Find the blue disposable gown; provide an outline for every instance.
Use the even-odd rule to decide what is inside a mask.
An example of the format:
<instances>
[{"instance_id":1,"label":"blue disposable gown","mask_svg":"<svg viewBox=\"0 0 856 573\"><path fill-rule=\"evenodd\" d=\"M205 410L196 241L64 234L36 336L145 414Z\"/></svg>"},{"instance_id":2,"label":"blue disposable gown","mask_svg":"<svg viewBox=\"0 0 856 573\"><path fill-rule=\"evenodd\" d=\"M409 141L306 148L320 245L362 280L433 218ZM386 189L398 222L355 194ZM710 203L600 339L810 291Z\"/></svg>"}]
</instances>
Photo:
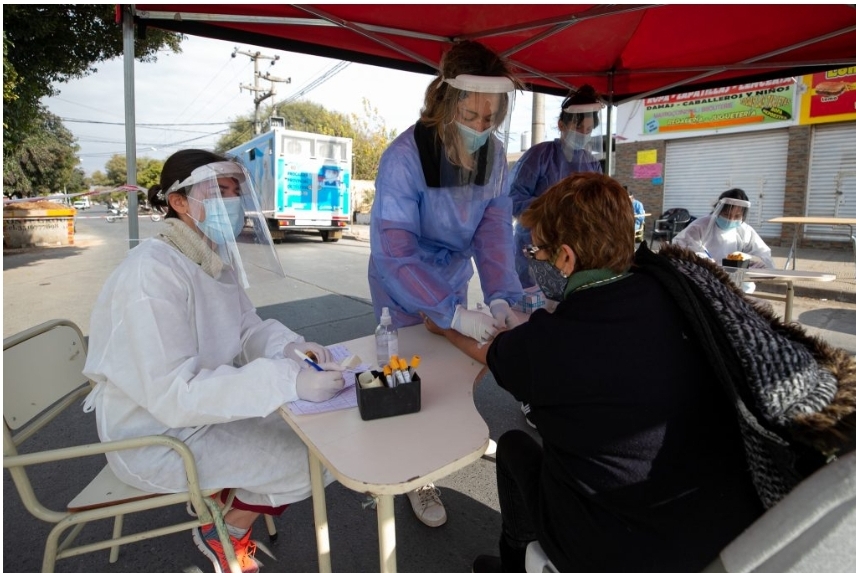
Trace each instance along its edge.
<instances>
[{"instance_id":1,"label":"blue disposable gown","mask_svg":"<svg viewBox=\"0 0 856 573\"><path fill-rule=\"evenodd\" d=\"M397 328L422 322L418 312L424 312L442 328L450 328L457 304L467 305L468 282L474 273L472 258L478 270L485 302L502 299L513 305L522 295L520 284L513 269L512 249L511 204L506 185L507 165L502 145L494 145L493 170L484 186L468 185L457 187L427 187L414 134L414 127L410 127L390 144L380 161L370 225L371 250L368 277L375 314L379 319L382 307L389 307L393 323Z\"/></svg>"},{"instance_id":2,"label":"blue disposable gown","mask_svg":"<svg viewBox=\"0 0 856 573\"><path fill-rule=\"evenodd\" d=\"M510 195L513 202L513 215L516 219L532 202L554 184L571 175L582 172L602 172L601 165L588 150L576 150L571 161L566 160L562 150L562 140L558 138L550 142L542 142L532 147L524 153L511 171ZM529 274L528 261L523 254L523 248L531 242L529 230L522 227L518 222L514 223L514 255L515 267L521 283L524 288L535 285Z\"/></svg>"}]
</instances>

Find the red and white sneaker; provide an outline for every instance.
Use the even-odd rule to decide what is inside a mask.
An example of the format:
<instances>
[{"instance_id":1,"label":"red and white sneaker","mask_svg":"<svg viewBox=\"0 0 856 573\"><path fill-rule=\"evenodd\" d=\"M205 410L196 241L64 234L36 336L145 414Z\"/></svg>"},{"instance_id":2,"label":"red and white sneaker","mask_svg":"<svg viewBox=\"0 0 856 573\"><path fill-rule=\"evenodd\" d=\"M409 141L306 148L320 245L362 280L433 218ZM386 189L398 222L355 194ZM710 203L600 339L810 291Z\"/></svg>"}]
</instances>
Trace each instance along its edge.
<instances>
[{"instance_id":1,"label":"red and white sneaker","mask_svg":"<svg viewBox=\"0 0 856 573\"><path fill-rule=\"evenodd\" d=\"M193 538L198 547L211 561L215 569L215 573L230 573L230 569L219 537L214 526L211 524L193 529ZM242 573L258 573L260 564L254 557L256 545L251 539L251 529L240 539L230 536L231 541Z\"/></svg>"}]
</instances>

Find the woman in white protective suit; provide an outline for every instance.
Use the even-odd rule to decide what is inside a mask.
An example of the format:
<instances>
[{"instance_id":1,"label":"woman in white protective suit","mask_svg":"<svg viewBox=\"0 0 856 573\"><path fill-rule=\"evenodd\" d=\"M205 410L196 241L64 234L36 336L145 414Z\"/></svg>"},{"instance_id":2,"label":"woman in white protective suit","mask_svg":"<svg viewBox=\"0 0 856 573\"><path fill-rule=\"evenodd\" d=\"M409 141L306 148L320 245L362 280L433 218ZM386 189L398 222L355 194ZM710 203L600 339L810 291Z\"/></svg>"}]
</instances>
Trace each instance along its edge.
<instances>
[{"instance_id":1,"label":"woman in white protective suit","mask_svg":"<svg viewBox=\"0 0 856 573\"><path fill-rule=\"evenodd\" d=\"M741 189L733 188L724 192L719 196L713 213L695 220L672 239L672 243L690 250L704 258L710 258L718 264L731 253L738 252L749 255L749 267L754 268L776 268L772 258L771 250L753 228L745 221L750 205L747 194ZM742 289L748 293L754 292L755 286L753 282L743 282Z\"/></svg>"},{"instance_id":2,"label":"woman in white protective suit","mask_svg":"<svg viewBox=\"0 0 856 573\"><path fill-rule=\"evenodd\" d=\"M380 160L370 226L371 249L368 276L375 316L379 319L383 307L388 307L394 325L398 328L422 322L421 312L445 328L452 328L483 342L492 338L499 329L518 325L510 307L523 296L514 268L512 251L511 204L506 181L507 168L506 147L499 137L507 137L514 91L520 86L505 60L478 42L466 41L454 45L442 58L439 74L427 87L420 119L391 143ZM416 515L426 525L436 527L446 522L446 513L433 484L407 494ZM491 313L468 309L467 292L475 261L485 301Z\"/></svg>"},{"instance_id":3,"label":"woman in white protective suit","mask_svg":"<svg viewBox=\"0 0 856 573\"><path fill-rule=\"evenodd\" d=\"M195 454L201 488L219 488L235 490L234 504L224 518L243 572L259 571L250 527L260 513L278 515L290 504L311 496L307 449L277 412L281 405L297 399L320 401L333 397L344 385L341 369L322 345L309 342L276 320L261 320L244 291L253 269L262 268L283 275L249 177L241 165L204 150L182 150L167 158L158 184L149 189L150 204L166 211L164 231L133 248L103 286L91 318L88 356L84 374L98 384L86 402L87 412L94 407L100 440L107 441L156 434L170 435L184 441ZM185 477L180 458L164 450L149 448L108 453L109 465L121 480L143 490L160 493L184 490ZM216 530L210 526L192 532L195 541L219 573L229 570ZM307 369L294 350L312 353L326 371Z\"/></svg>"}]
</instances>

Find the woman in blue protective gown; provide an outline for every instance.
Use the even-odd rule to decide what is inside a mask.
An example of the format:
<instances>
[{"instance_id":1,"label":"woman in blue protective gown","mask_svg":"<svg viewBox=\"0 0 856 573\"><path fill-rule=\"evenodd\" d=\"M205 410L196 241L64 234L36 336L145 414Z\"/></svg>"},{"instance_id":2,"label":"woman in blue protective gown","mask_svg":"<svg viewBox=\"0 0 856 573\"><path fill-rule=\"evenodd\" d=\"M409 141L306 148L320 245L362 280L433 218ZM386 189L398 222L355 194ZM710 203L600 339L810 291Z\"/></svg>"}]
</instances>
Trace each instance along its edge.
<instances>
[{"instance_id":1,"label":"woman in blue protective gown","mask_svg":"<svg viewBox=\"0 0 856 573\"><path fill-rule=\"evenodd\" d=\"M537 144L526 151L512 169L510 195L513 202L513 215L516 219L529 205L536 198L557 182L575 173L588 172L602 173L601 165L588 149L592 131L599 126L598 114L604 105L595 91L590 85L585 85L570 94L562 103L562 110L558 120L559 138ZM515 267L523 288L534 286L535 282L529 275L528 261L523 253L523 248L531 242L528 230L515 223L514 228L514 249Z\"/></svg>"},{"instance_id":2,"label":"woman in blue protective gown","mask_svg":"<svg viewBox=\"0 0 856 573\"><path fill-rule=\"evenodd\" d=\"M508 133L502 126L510 117L513 93L521 87L502 58L477 42L465 41L454 45L442 58L439 75L427 87L419 121L396 138L385 151L380 161L370 225L371 254L367 271L376 319L387 306L394 325L398 328L423 322L423 313L438 324L483 341L491 339L499 329L518 325L510 308L523 294L513 264L511 199L508 195L506 149L497 134ZM446 522L446 512L432 483L407 495L418 519L433 528ZM473 260L478 271L484 299L491 313L468 309L467 286L474 273Z\"/></svg>"}]
</instances>

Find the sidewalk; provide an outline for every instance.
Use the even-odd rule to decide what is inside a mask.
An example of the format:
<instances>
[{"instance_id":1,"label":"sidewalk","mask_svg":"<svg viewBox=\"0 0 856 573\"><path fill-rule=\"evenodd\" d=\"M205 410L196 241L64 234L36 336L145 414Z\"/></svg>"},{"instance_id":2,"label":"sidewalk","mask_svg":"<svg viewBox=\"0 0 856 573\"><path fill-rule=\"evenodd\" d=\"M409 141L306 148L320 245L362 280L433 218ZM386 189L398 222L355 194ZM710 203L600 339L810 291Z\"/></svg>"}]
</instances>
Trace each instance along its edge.
<instances>
[{"instance_id":1,"label":"sidewalk","mask_svg":"<svg viewBox=\"0 0 856 573\"><path fill-rule=\"evenodd\" d=\"M795 296L851 303L856 303L856 264L852 248L838 250L829 250L802 248L797 249L796 270L833 274L838 278L831 282L794 282ZM343 236L362 241L369 241L369 225L351 225ZM771 247L776 268L783 269L790 247ZM784 294L786 288L784 284L767 284L756 282L757 291Z\"/></svg>"}]
</instances>

